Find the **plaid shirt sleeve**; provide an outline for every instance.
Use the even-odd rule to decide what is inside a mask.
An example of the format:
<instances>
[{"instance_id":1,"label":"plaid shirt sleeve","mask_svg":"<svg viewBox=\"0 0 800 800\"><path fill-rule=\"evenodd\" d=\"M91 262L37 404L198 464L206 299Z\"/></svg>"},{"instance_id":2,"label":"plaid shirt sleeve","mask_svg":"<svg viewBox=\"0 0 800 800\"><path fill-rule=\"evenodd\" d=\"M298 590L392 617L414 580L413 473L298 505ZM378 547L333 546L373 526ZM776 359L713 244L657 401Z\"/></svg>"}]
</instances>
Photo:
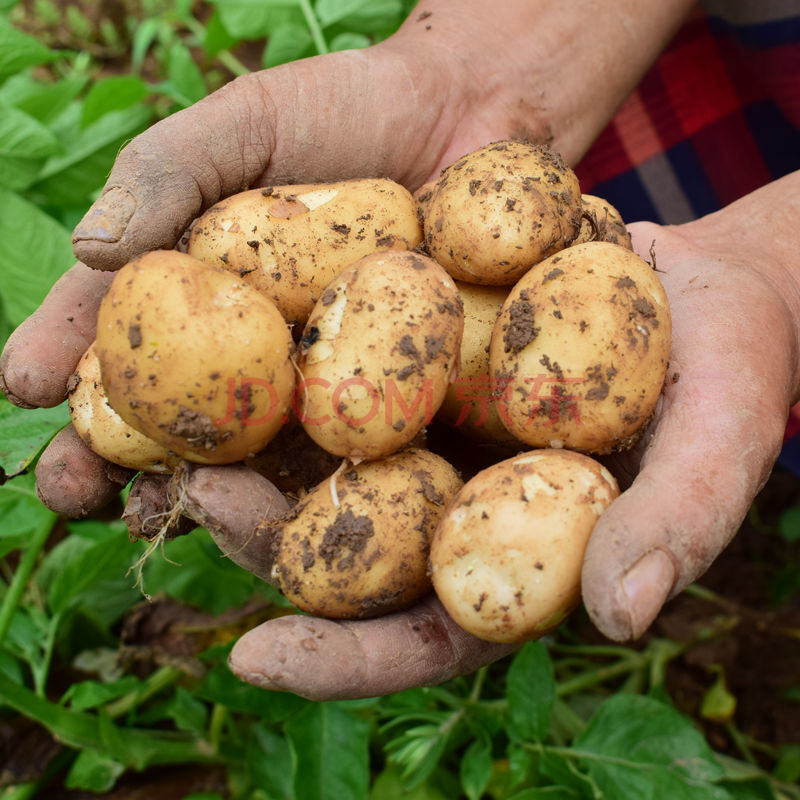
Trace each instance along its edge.
<instances>
[{"instance_id":1,"label":"plaid shirt sleeve","mask_svg":"<svg viewBox=\"0 0 800 800\"><path fill-rule=\"evenodd\" d=\"M599 195L612 203L627 221L646 220L675 225L715 211L776 178L800 169L800 0L704 0L576 168L584 192ZM800 476L800 403L792 409L779 462Z\"/></svg>"}]
</instances>

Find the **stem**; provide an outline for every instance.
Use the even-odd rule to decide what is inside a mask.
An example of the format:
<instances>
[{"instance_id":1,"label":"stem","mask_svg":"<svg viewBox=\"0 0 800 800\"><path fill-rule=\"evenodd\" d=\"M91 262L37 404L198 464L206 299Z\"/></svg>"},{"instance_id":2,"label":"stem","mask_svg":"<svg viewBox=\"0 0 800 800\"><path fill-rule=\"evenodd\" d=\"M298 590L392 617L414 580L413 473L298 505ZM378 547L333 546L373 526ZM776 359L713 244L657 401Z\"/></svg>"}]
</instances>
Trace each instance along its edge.
<instances>
[{"instance_id":1,"label":"stem","mask_svg":"<svg viewBox=\"0 0 800 800\"><path fill-rule=\"evenodd\" d=\"M144 684L136 690L121 697L105 706L106 713L113 719L126 714L166 687L172 684L184 674L177 668L165 666L160 668L150 675Z\"/></svg>"},{"instance_id":2,"label":"stem","mask_svg":"<svg viewBox=\"0 0 800 800\"><path fill-rule=\"evenodd\" d=\"M55 642L56 634L62 619L62 614L60 611L49 620L47 632L43 648L43 656L40 663L31 666L34 682L34 689L37 696L41 697L45 697L45 688L52 658Z\"/></svg>"},{"instance_id":3,"label":"stem","mask_svg":"<svg viewBox=\"0 0 800 800\"><path fill-rule=\"evenodd\" d=\"M226 707L219 703L215 703L212 709L207 736L207 738L214 752L218 752L222 736L223 728L228 715L228 711Z\"/></svg>"},{"instance_id":4,"label":"stem","mask_svg":"<svg viewBox=\"0 0 800 800\"><path fill-rule=\"evenodd\" d=\"M323 34L319 21L314 13L309 0L300 0L299 4L315 45L319 54L325 54L329 52L329 48Z\"/></svg>"},{"instance_id":5,"label":"stem","mask_svg":"<svg viewBox=\"0 0 800 800\"><path fill-rule=\"evenodd\" d=\"M0 644L4 641L21 598L26 584L32 572L39 555L45 544L58 518L56 514L48 511L32 534L28 546L25 550L0 608Z\"/></svg>"},{"instance_id":6,"label":"stem","mask_svg":"<svg viewBox=\"0 0 800 800\"><path fill-rule=\"evenodd\" d=\"M228 50L223 50L216 54L217 60L229 71L237 77L249 74L250 70L237 58Z\"/></svg>"},{"instance_id":7,"label":"stem","mask_svg":"<svg viewBox=\"0 0 800 800\"><path fill-rule=\"evenodd\" d=\"M758 766L757 760L741 732L737 729L735 725L729 723L725 726L727 732L734 744L743 756L744 760L753 765Z\"/></svg>"},{"instance_id":8,"label":"stem","mask_svg":"<svg viewBox=\"0 0 800 800\"><path fill-rule=\"evenodd\" d=\"M629 657L599 669L579 675L572 679L564 681L556 686L556 696L562 697L605 682L612 679L643 668L646 662L639 656L635 658Z\"/></svg>"}]
</instances>

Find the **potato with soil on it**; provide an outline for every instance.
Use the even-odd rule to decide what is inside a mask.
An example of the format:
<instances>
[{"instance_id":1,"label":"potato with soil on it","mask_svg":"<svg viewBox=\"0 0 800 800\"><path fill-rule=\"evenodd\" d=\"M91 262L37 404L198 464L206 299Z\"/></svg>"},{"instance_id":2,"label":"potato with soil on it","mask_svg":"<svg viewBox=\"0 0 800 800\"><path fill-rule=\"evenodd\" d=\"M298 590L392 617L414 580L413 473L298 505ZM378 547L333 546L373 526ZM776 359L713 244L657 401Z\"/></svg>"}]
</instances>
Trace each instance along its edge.
<instances>
[{"instance_id":1,"label":"potato with soil on it","mask_svg":"<svg viewBox=\"0 0 800 800\"><path fill-rule=\"evenodd\" d=\"M534 450L495 464L468 481L450 505L433 538L430 557L434 589L445 608L458 625L479 638L491 641L517 643L540 637L556 627L578 603L583 556L595 522L620 492L614 478L605 468L586 455L562 450Z\"/></svg>"},{"instance_id":2,"label":"potato with soil on it","mask_svg":"<svg viewBox=\"0 0 800 800\"><path fill-rule=\"evenodd\" d=\"M290 407L295 375L291 359L293 345L287 326L272 302L232 274L175 251L153 251L138 258L119 270L99 310L96 346L104 386L111 406L128 424L183 458L199 463L217 464L237 461L264 448L282 426Z\"/></svg>"},{"instance_id":3,"label":"potato with soil on it","mask_svg":"<svg viewBox=\"0 0 800 800\"><path fill-rule=\"evenodd\" d=\"M602 242L591 242L571 247L535 266L511 291L497 320L491 341L490 362L498 402L505 407L500 419L514 436L533 447L561 447L600 454L629 448L637 441L653 414L664 381L671 345L671 322L667 297L654 269L640 257L621 246Z\"/></svg>"},{"instance_id":4,"label":"potato with soil on it","mask_svg":"<svg viewBox=\"0 0 800 800\"><path fill-rule=\"evenodd\" d=\"M304 378L297 390L298 416L310 437L328 452L354 460L380 458L408 444L431 419L440 406L457 366L463 323L462 305L455 283L440 266L427 257L412 252L392 251L367 256L340 274L325 291L309 319L300 342L298 364Z\"/></svg>"},{"instance_id":5,"label":"potato with soil on it","mask_svg":"<svg viewBox=\"0 0 800 800\"><path fill-rule=\"evenodd\" d=\"M489 360L489 348L496 319L509 292L508 288L483 286L461 282L456 282L464 307L464 329L461 346L459 371L453 382L448 386L445 398L437 414L437 419L451 426L470 438L501 445L521 446L520 442L508 432L500 419L499 412L505 410L495 402L491 384Z\"/></svg>"},{"instance_id":6,"label":"potato with soil on it","mask_svg":"<svg viewBox=\"0 0 800 800\"><path fill-rule=\"evenodd\" d=\"M495 142L465 156L445 170L428 200L424 224L425 242L430 255L458 280L496 286L513 284L533 265L569 245L578 233L581 217L581 194L577 178L558 155L547 147L515 141Z\"/></svg>"},{"instance_id":7,"label":"potato with soil on it","mask_svg":"<svg viewBox=\"0 0 800 800\"><path fill-rule=\"evenodd\" d=\"M427 451L410 449L383 459L351 467L314 488L284 519L269 526L277 541L273 579L291 602L304 611L328 618L363 618L381 615L410 605L430 590L430 580L427 573L430 539L446 506L462 485L458 475L445 460Z\"/></svg>"},{"instance_id":8,"label":"potato with soil on it","mask_svg":"<svg viewBox=\"0 0 800 800\"><path fill-rule=\"evenodd\" d=\"M583 194L582 199L582 214L580 230L571 246L591 241L603 241L623 246L632 251L631 237L619 212L612 205L602 198L593 195Z\"/></svg>"},{"instance_id":9,"label":"potato with soil on it","mask_svg":"<svg viewBox=\"0 0 800 800\"><path fill-rule=\"evenodd\" d=\"M205 262L229 269L274 301L289 325L301 329L329 282L346 267L372 252L395 249L411 250L422 241L422 232L413 198L404 187L388 179L359 179L326 184L302 184L249 190L227 198L209 209L195 222L189 236L188 253Z\"/></svg>"},{"instance_id":10,"label":"potato with soil on it","mask_svg":"<svg viewBox=\"0 0 800 800\"><path fill-rule=\"evenodd\" d=\"M90 449L110 462L139 471L158 473L171 473L180 461L179 457L126 423L110 405L102 384L100 366L93 343L82 357L68 385L68 406L74 429Z\"/></svg>"}]
</instances>

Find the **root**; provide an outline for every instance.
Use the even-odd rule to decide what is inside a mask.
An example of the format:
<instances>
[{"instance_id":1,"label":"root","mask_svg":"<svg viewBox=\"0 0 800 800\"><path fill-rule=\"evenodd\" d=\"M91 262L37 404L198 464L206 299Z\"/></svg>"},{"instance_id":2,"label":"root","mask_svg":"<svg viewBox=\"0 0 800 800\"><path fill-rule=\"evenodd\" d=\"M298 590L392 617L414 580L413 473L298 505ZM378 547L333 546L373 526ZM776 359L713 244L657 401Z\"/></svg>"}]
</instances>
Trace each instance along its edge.
<instances>
[{"instance_id":1,"label":"root","mask_svg":"<svg viewBox=\"0 0 800 800\"><path fill-rule=\"evenodd\" d=\"M251 533L238 549L224 552L221 552L220 557L223 558L231 558L239 554L247 547L259 531L265 530L269 523L268 517L275 499L271 499L268 507L264 513L263 518L254 527Z\"/></svg>"},{"instance_id":2,"label":"root","mask_svg":"<svg viewBox=\"0 0 800 800\"><path fill-rule=\"evenodd\" d=\"M302 423L305 419L305 414L308 404L308 388L303 374L296 362L294 354L290 355L290 361L300 380L303 390L303 406L302 415L299 411L299 407L296 406L294 410L298 420Z\"/></svg>"},{"instance_id":3,"label":"root","mask_svg":"<svg viewBox=\"0 0 800 800\"><path fill-rule=\"evenodd\" d=\"M340 502L337 491L336 482L338 476L342 473L349 463L348 459L344 459L337 469L331 476L329 480L329 485L331 497L335 509L340 509Z\"/></svg>"},{"instance_id":4,"label":"root","mask_svg":"<svg viewBox=\"0 0 800 800\"><path fill-rule=\"evenodd\" d=\"M179 468L175 473L176 482L173 489L178 493L169 510L150 515L142 521L143 525L150 522L163 520L157 534L150 540L144 552L140 557L128 570L126 575L135 572L136 576L134 587L140 590L145 599L151 601L151 596L144 590L143 581L143 570L146 563L157 548L161 549L163 558L169 563L178 566L182 565L169 559L164 550L164 545L169 536L169 532L178 522L182 516L187 506L187 498L186 493L189 474L188 470Z\"/></svg>"}]
</instances>

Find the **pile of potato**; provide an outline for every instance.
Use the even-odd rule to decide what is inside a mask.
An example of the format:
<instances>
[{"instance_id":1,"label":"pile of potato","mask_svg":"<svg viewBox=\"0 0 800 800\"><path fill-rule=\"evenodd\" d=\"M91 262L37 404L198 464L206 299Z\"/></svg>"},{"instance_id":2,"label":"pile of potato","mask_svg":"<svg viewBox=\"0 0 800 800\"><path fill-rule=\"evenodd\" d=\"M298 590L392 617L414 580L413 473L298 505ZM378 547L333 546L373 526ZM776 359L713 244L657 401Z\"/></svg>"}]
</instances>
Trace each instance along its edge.
<instances>
[{"instance_id":1,"label":"pile of potato","mask_svg":"<svg viewBox=\"0 0 800 800\"><path fill-rule=\"evenodd\" d=\"M224 200L194 222L185 251L147 252L120 270L100 308L96 342L83 358L70 387L73 426L94 452L136 471L172 473L185 461L203 465L243 462L294 496L295 504L262 526L267 578L302 610L333 618L363 618L407 607L433 588L459 625L487 640L517 642L536 637L558 624L578 601L582 557L592 527L620 491L612 475L589 455L630 448L650 420L665 376L670 346L670 316L665 294L651 266L634 254L620 216L599 198L582 197L575 174L547 147L511 141L493 143L460 159L414 196L392 181L375 179L250 190ZM435 416L457 435L497 449L497 462L466 482L445 459L425 448L424 432ZM318 465L313 487L286 465L288 452L294 464Z\"/></svg>"}]
</instances>

